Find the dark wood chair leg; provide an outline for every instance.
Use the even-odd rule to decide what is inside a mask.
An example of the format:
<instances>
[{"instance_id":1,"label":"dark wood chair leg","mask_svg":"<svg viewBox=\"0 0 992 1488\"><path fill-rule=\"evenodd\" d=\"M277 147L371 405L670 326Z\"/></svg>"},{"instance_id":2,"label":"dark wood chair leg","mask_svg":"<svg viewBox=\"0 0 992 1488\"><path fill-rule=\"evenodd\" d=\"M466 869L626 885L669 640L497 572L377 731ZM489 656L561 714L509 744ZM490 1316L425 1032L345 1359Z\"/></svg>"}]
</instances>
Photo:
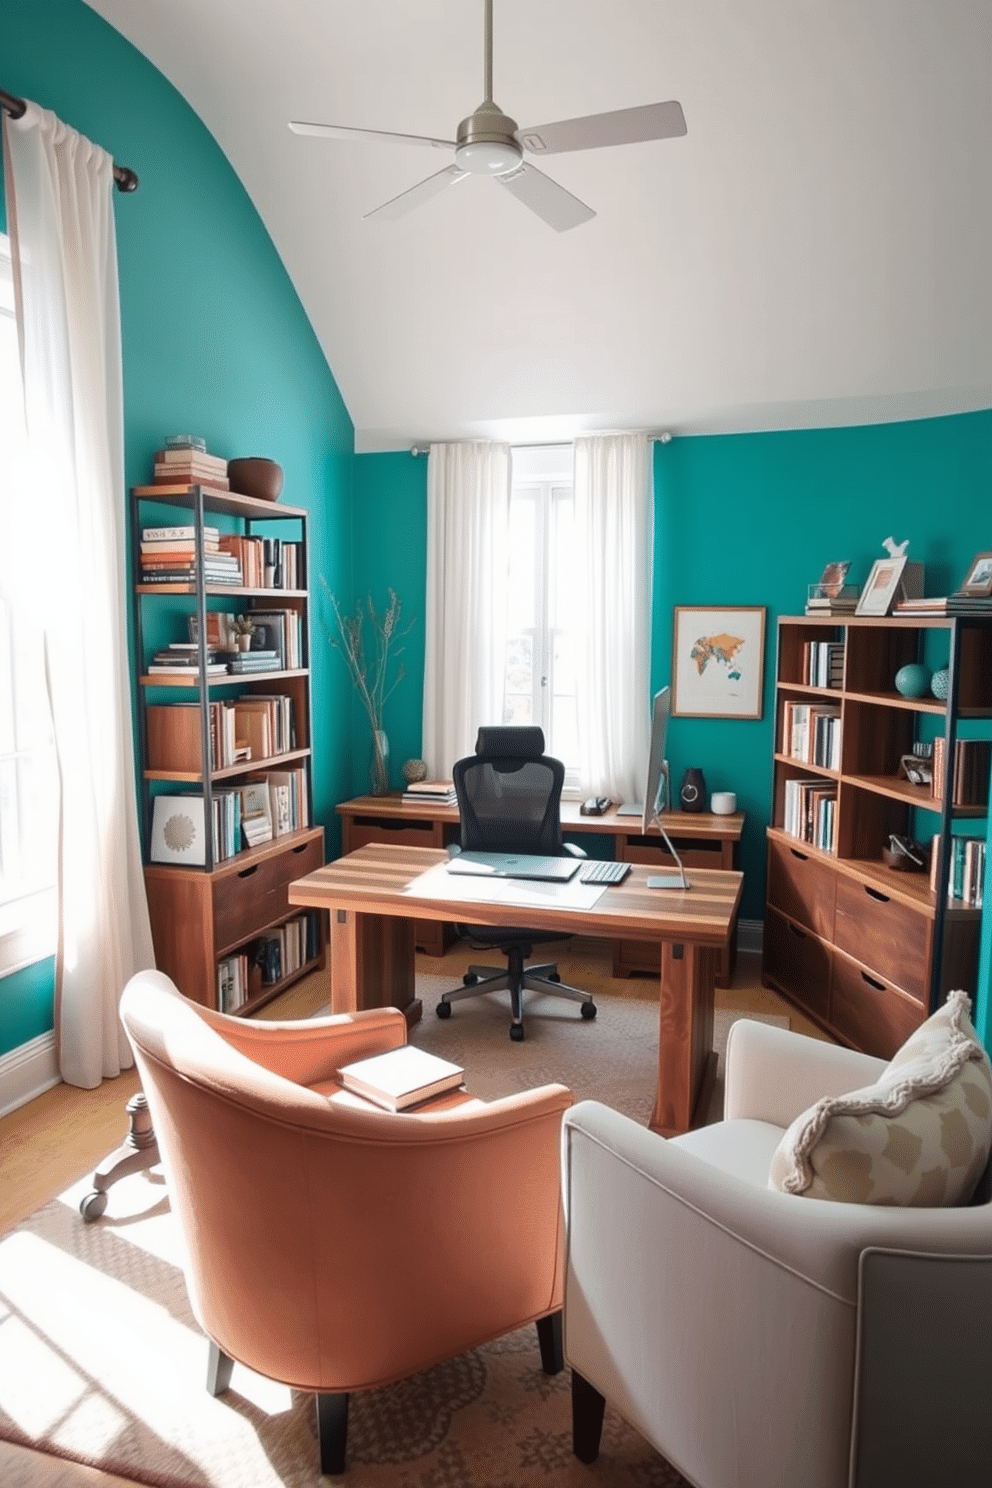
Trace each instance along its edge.
<instances>
[{"instance_id":1,"label":"dark wood chair leg","mask_svg":"<svg viewBox=\"0 0 992 1488\"><path fill-rule=\"evenodd\" d=\"M553 1375L561 1371L564 1364L562 1338L562 1311L559 1310L536 1321L541 1357L542 1367L545 1373Z\"/></svg>"},{"instance_id":2,"label":"dark wood chair leg","mask_svg":"<svg viewBox=\"0 0 992 1488\"><path fill-rule=\"evenodd\" d=\"M213 1396L219 1396L227 1390L230 1384L234 1361L221 1350L217 1344L210 1340L208 1354L207 1385L208 1392Z\"/></svg>"},{"instance_id":3,"label":"dark wood chair leg","mask_svg":"<svg viewBox=\"0 0 992 1488\"><path fill-rule=\"evenodd\" d=\"M325 1475L339 1475L345 1471L348 1406L348 1393L318 1393L316 1397L319 1448L321 1473Z\"/></svg>"},{"instance_id":4,"label":"dark wood chair leg","mask_svg":"<svg viewBox=\"0 0 992 1488\"><path fill-rule=\"evenodd\" d=\"M583 1463L590 1464L598 1458L606 1402L604 1396L572 1368L572 1407L573 1453Z\"/></svg>"}]
</instances>

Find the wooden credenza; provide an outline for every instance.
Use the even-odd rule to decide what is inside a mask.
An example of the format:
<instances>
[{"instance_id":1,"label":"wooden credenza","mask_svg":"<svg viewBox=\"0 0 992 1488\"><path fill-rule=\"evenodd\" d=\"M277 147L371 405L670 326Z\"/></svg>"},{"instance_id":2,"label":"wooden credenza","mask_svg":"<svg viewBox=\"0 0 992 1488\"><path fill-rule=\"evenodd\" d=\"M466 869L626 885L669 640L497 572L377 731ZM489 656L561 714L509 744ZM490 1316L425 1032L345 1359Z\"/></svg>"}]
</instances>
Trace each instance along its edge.
<instances>
[{"instance_id":1,"label":"wooden credenza","mask_svg":"<svg viewBox=\"0 0 992 1488\"><path fill-rule=\"evenodd\" d=\"M459 839L459 814L456 806L405 802L399 792L384 796L363 796L338 804L337 811L341 819L343 855L368 845L391 842L399 845L444 848ZM745 818L743 811L726 816L674 811L661 816L666 830L686 867L736 870L738 849ZM639 817L625 816L612 809L598 817L581 816L578 801L562 801L561 822L567 836L585 833L604 839L605 855L638 864L663 867L673 862L657 829L644 836ZM615 939L613 944L613 974L618 977L641 973L659 976L660 967L658 947L642 940ZM454 940L452 925L424 919L415 923L416 947L429 955L441 956ZM728 986L733 972L736 949L736 922L728 947L721 955L716 985Z\"/></svg>"}]
</instances>

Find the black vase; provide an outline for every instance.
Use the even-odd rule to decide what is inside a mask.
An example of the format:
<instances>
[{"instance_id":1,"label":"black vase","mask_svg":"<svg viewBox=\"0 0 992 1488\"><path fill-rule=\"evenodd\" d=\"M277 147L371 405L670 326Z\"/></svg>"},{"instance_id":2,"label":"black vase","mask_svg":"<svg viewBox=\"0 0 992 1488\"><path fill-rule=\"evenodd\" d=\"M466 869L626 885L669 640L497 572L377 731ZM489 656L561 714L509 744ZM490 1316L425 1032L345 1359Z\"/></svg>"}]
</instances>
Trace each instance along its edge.
<instances>
[{"instance_id":1,"label":"black vase","mask_svg":"<svg viewBox=\"0 0 992 1488\"><path fill-rule=\"evenodd\" d=\"M705 809L706 793L706 786L702 769L691 767L684 772L680 789L679 804L682 811L687 812L701 812Z\"/></svg>"}]
</instances>

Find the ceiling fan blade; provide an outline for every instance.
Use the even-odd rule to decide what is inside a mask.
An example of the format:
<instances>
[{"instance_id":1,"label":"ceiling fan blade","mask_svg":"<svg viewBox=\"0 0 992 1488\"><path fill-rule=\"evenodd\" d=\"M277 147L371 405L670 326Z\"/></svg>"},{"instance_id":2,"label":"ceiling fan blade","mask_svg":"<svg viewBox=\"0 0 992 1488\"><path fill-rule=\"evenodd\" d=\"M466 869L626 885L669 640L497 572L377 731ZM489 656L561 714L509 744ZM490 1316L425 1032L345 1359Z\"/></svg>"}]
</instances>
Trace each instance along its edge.
<instances>
[{"instance_id":1,"label":"ceiling fan blade","mask_svg":"<svg viewBox=\"0 0 992 1488\"><path fill-rule=\"evenodd\" d=\"M517 131L517 139L529 151L540 154L549 154L627 144L686 135L687 129L681 104L674 100L550 123Z\"/></svg>"},{"instance_id":2,"label":"ceiling fan blade","mask_svg":"<svg viewBox=\"0 0 992 1488\"><path fill-rule=\"evenodd\" d=\"M522 163L510 171L492 178L539 216L557 232L564 232L593 218L596 213L552 179L529 164Z\"/></svg>"},{"instance_id":3,"label":"ceiling fan blade","mask_svg":"<svg viewBox=\"0 0 992 1488\"><path fill-rule=\"evenodd\" d=\"M426 137L392 132L300 121L290 121L288 127L296 134L344 140L364 140L374 142L433 147L443 149L455 149L455 142Z\"/></svg>"},{"instance_id":4,"label":"ceiling fan blade","mask_svg":"<svg viewBox=\"0 0 992 1488\"><path fill-rule=\"evenodd\" d=\"M366 220L373 217L379 217L388 220L397 219L439 194L450 186L468 177L468 173L463 171L456 165L452 164L364 215Z\"/></svg>"}]
</instances>

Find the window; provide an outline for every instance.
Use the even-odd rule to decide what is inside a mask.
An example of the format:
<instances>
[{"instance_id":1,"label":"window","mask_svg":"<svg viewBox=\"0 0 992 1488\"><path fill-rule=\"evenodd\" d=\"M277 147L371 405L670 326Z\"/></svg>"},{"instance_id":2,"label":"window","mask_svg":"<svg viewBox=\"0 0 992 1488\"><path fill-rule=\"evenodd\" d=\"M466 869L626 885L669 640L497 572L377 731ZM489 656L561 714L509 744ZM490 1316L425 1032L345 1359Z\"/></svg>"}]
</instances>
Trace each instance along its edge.
<instances>
[{"instance_id":1,"label":"window","mask_svg":"<svg viewBox=\"0 0 992 1488\"><path fill-rule=\"evenodd\" d=\"M37 552L41 539L36 515L28 539L7 531L3 533L5 571L0 569L0 975L53 952L55 945L55 893L58 791L53 738L45 688L40 621L30 608L30 593L12 590L11 581L19 568L23 576L28 553ZM9 512L16 507L13 493L24 492L26 463L22 388L14 303L9 239L0 234L0 476ZM31 550L23 545L33 536Z\"/></svg>"},{"instance_id":2,"label":"window","mask_svg":"<svg viewBox=\"0 0 992 1488\"><path fill-rule=\"evenodd\" d=\"M574 510L570 447L514 449L510 521L509 618L503 721L512 724L538 724L544 729L547 750L566 763L566 788L578 789L578 743L575 688L575 583Z\"/></svg>"}]
</instances>

